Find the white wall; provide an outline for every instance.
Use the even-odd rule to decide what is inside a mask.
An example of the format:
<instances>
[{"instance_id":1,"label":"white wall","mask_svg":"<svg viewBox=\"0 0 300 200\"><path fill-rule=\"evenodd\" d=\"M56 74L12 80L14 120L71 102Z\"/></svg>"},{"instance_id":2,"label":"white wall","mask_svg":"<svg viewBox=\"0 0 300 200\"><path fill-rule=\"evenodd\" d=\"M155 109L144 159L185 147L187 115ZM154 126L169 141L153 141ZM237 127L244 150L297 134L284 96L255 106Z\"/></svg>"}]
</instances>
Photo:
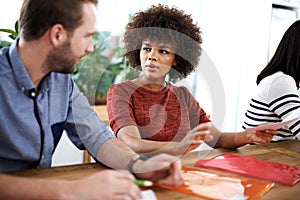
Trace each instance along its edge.
<instances>
[{"instance_id":1,"label":"white wall","mask_svg":"<svg viewBox=\"0 0 300 200\"><path fill-rule=\"evenodd\" d=\"M152 1L146 0L99 0L99 18L98 22L99 26L99 30L105 30L112 31L113 34L119 34L123 33L126 24L131 15L137 11L146 9L152 5L157 5L155 4L162 3L171 6L175 5L181 9L185 10L189 13L191 13L193 17L196 21L200 18L201 12L200 12L202 0L190 0L186 1L178 0L150 0Z\"/></svg>"},{"instance_id":2,"label":"white wall","mask_svg":"<svg viewBox=\"0 0 300 200\"><path fill-rule=\"evenodd\" d=\"M1 30L2 28L13 29L14 31L14 25L16 21L17 21L19 17L19 13L23 0L10 0L8 1L0 1L0 26ZM12 41L8 36L8 34L2 33L0 31L0 37L1 41L3 39L10 41Z\"/></svg>"},{"instance_id":3,"label":"white wall","mask_svg":"<svg viewBox=\"0 0 300 200\"><path fill-rule=\"evenodd\" d=\"M204 39L204 48L211 58L215 65L221 77L225 92L225 119L223 127L217 127L225 131L234 131L240 126L241 122L237 120L242 115L246 108L244 106L248 103L249 94L255 89L255 77L261 67L265 65L268 40L268 34L270 19L271 5L270 1L253 0L249 1L231 0L224 1L216 0L205 0L203 14L205 19L203 22L204 31L203 35ZM213 115L217 114L218 110L214 110Z\"/></svg>"}]
</instances>

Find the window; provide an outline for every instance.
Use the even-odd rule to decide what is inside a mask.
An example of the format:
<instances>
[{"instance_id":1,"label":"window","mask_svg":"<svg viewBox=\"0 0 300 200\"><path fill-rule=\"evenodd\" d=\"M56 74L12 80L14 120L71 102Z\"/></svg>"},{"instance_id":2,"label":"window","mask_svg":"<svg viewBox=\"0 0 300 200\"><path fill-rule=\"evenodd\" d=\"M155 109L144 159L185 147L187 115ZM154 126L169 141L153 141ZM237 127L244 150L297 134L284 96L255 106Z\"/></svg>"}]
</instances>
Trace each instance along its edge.
<instances>
[{"instance_id":1,"label":"window","mask_svg":"<svg viewBox=\"0 0 300 200\"><path fill-rule=\"evenodd\" d=\"M297 20L297 8L286 6L274 4L272 6L272 13L269 37L269 39L268 61L270 60L275 52L278 45L283 35L288 28L293 22Z\"/></svg>"}]
</instances>

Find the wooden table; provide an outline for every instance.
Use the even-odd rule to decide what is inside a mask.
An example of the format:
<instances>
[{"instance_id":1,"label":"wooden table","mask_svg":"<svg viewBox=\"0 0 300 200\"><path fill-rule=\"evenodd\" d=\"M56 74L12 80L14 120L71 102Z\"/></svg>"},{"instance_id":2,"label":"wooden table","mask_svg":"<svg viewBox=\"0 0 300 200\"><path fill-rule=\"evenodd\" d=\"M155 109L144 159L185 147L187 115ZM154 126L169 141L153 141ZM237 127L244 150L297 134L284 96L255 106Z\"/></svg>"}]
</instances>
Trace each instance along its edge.
<instances>
[{"instance_id":1,"label":"wooden table","mask_svg":"<svg viewBox=\"0 0 300 200\"><path fill-rule=\"evenodd\" d=\"M293 140L291 141L285 141L268 144L248 145L235 150L225 149L216 149L197 152L192 152L182 157L182 162L184 166L193 167L194 163L199 159L208 159L223 153L228 153L247 156L254 156L263 160L298 166L300 167L300 142ZM86 164L82 164L69 166L40 169L33 169L11 172L10 173L15 175L31 177L56 178L67 179L74 179L94 173L105 168L104 166L96 163L90 163ZM276 183L274 187L263 196L260 198L263 200L286 199L299 199L300 195L300 183L299 183L292 187ZM199 200L200 198L156 187L152 187L156 194L158 200ZM215 171L210 169L205 169L209 171Z\"/></svg>"}]
</instances>

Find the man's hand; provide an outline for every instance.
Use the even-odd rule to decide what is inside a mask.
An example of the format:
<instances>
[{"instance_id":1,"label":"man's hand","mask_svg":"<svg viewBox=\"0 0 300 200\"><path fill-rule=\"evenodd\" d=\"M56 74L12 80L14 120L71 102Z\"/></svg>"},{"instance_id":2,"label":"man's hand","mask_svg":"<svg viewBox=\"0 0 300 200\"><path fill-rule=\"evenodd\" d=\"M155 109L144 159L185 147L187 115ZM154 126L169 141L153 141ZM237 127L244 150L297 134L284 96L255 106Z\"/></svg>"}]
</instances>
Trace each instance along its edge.
<instances>
[{"instance_id":1,"label":"man's hand","mask_svg":"<svg viewBox=\"0 0 300 200\"><path fill-rule=\"evenodd\" d=\"M133 171L138 178L150 180L156 183L168 185L175 186L179 185L183 183L183 180L181 172L181 162L177 157L165 154L160 154L156 156L154 156L145 161L140 160L136 162L133 166Z\"/></svg>"}]
</instances>

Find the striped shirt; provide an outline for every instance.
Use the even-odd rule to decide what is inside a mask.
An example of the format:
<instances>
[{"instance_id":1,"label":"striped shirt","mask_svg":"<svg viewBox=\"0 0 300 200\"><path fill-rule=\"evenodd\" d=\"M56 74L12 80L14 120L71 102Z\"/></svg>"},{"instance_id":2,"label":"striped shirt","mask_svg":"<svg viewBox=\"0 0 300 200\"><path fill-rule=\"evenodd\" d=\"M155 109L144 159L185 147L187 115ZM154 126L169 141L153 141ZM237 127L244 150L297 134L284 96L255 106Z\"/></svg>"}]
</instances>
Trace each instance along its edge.
<instances>
[{"instance_id":1,"label":"striped shirt","mask_svg":"<svg viewBox=\"0 0 300 200\"><path fill-rule=\"evenodd\" d=\"M255 95L251 100L248 108L245 114L245 120L242 127L245 129L250 127L254 127L264 123L269 123L280 122L286 120L295 118L300 116L300 100L298 91L294 80L292 77L281 72L278 72L265 78L259 83L257 91ZM278 131L278 133L273 139L275 140L295 138L300 140L300 120L297 120L290 123L282 129Z\"/></svg>"}]
</instances>

